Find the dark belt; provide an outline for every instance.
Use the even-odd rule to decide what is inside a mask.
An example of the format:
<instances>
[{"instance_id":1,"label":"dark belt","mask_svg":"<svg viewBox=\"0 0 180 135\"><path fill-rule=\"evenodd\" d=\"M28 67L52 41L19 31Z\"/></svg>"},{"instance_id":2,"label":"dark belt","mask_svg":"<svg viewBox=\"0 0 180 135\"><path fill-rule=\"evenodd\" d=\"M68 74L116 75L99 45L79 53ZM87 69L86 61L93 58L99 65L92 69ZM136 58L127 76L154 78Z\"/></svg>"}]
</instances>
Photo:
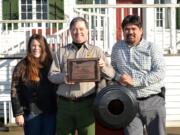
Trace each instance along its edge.
<instances>
[{"instance_id":1,"label":"dark belt","mask_svg":"<svg viewBox=\"0 0 180 135\"><path fill-rule=\"evenodd\" d=\"M94 93L87 96L81 97L66 97L59 95L59 98L63 100L69 101L78 102L86 100L92 98L96 96L96 93Z\"/></svg>"},{"instance_id":2,"label":"dark belt","mask_svg":"<svg viewBox=\"0 0 180 135\"><path fill-rule=\"evenodd\" d=\"M147 97L136 98L138 99L136 100L141 100L139 101L144 100L145 100L155 96L159 96L163 98L165 98L165 90L166 92L165 87L161 87L161 92L157 94L153 94Z\"/></svg>"},{"instance_id":3,"label":"dark belt","mask_svg":"<svg viewBox=\"0 0 180 135\"><path fill-rule=\"evenodd\" d=\"M162 97L161 94L162 93L157 93L159 94L153 94L147 97L143 97L137 98L137 100L141 100L140 101L149 99L150 98L155 96L159 96Z\"/></svg>"},{"instance_id":4,"label":"dark belt","mask_svg":"<svg viewBox=\"0 0 180 135\"><path fill-rule=\"evenodd\" d=\"M149 99L149 98L160 95L158 94L154 94L146 97L141 97L136 99L139 100L140 100L140 101Z\"/></svg>"}]
</instances>

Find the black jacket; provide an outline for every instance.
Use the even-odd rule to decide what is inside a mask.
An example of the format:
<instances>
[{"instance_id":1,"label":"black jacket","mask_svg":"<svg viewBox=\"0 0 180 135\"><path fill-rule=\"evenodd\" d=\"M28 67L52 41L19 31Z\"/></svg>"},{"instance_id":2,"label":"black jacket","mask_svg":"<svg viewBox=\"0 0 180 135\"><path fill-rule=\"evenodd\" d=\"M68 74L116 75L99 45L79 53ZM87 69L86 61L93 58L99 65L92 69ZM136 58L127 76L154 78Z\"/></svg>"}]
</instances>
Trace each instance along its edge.
<instances>
[{"instance_id":1,"label":"black jacket","mask_svg":"<svg viewBox=\"0 0 180 135\"><path fill-rule=\"evenodd\" d=\"M49 81L47 77L48 71L47 69L43 68L40 69L40 80L39 82L31 81L22 81L24 80L22 77L22 70L25 70L25 67L24 69L26 63L24 59L20 61L15 68L13 73L11 89L11 100L12 104L13 114L15 117L22 114L35 114L46 113L52 113L56 112L56 86Z\"/></svg>"}]
</instances>

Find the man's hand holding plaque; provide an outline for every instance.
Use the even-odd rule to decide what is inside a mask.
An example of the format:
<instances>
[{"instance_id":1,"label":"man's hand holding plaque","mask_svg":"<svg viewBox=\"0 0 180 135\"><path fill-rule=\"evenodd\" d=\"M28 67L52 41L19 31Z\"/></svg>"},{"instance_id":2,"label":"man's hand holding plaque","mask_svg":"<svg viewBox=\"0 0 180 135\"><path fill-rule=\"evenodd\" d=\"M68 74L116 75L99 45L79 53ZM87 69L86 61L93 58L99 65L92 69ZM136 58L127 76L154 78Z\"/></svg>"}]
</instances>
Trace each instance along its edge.
<instances>
[{"instance_id":1,"label":"man's hand holding plaque","mask_svg":"<svg viewBox=\"0 0 180 135\"><path fill-rule=\"evenodd\" d=\"M98 63L99 65L99 67L104 67L105 65L105 63L103 59L99 59Z\"/></svg>"},{"instance_id":2,"label":"man's hand holding plaque","mask_svg":"<svg viewBox=\"0 0 180 135\"><path fill-rule=\"evenodd\" d=\"M75 84L75 82L69 81L69 78L67 73L64 77L64 80L65 84Z\"/></svg>"}]
</instances>

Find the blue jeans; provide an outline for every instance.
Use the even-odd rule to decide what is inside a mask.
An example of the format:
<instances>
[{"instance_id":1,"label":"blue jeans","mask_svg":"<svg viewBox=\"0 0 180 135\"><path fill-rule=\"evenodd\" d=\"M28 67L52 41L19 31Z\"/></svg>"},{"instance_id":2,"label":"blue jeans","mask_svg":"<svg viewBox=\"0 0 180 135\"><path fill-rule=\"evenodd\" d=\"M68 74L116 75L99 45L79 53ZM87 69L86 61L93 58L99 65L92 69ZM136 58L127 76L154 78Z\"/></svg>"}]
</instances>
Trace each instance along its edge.
<instances>
[{"instance_id":1,"label":"blue jeans","mask_svg":"<svg viewBox=\"0 0 180 135\"><path fill-rule=\"evenodd\" d=\"M24 131L25 135L55 135L56 125L56 117L55 113L53 114L40 114L34 117L31 115L25 116L25 120Z\"/></svg>"}]
</instances>

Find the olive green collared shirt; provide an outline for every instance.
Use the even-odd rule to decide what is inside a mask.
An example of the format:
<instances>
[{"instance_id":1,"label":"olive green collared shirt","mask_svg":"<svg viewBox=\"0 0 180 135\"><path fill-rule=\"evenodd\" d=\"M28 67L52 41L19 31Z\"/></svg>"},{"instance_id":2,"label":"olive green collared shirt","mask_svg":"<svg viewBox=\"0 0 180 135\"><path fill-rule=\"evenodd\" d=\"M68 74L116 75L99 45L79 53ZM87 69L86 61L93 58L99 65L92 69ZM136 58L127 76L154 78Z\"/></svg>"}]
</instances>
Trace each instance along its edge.
<instances>
[{"instance_id":1,"label":"olive green collared shirt","mask_svg":"<svg viewBox=\"0 0 180 135\"><path fill-rule=\"evenodd\" d=\"M110 79L114 77L115 73L115 72L112 67L109 63L105 55L101 49L99 47L85 43L78 51L78 49L75 45L71 44L67 44L69 45L63 47L58 50L54 57L53 64L52 62L51 68L48 75L49 80L54 83L59 85L57 92L57 95L60 95L66 97L80 97L87 96L95 92L95 82L80 82L73 84L65 84L64 79L65 76L67 72L67 59L82 58L101 58L104 60L105 64L106 65L102 68L100 68L101 72L102 75L103 73L103 76Z\"/></svg>"}]
</instances>

